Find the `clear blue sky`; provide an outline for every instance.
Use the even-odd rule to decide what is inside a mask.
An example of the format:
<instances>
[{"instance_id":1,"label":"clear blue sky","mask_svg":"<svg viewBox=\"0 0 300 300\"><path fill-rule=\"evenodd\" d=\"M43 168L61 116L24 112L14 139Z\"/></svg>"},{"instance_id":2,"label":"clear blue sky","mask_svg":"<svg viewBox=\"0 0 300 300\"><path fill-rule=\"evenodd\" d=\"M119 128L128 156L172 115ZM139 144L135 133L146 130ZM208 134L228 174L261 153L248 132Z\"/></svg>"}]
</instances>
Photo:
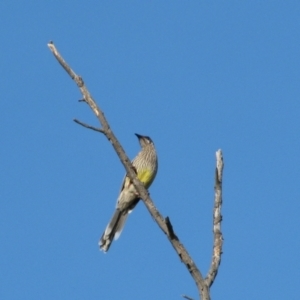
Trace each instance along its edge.
<instances>
[{"instance_id":1,"label":"clear blue sky","mask_svg":"<svg viewBox=\"0 0 300 300\"><path fill-rule=\"evenodd\" d=\"M212 248L212 217L215 151L221 147L225 159L223 216L224 252L218 276L212 288L212 299L299 299L300 288L299 235L300 121L300 1L84 1L4 1L0 3L0 85L1 91L0 162L0 299L14 299L181 299L180 294L186 294L197 299L197 290L189 274L158 227L153 221L142 203L132 213L120 238L106 255L99 251L97 242L113 211L124 171L109 142L100 134L83 128L72 121L74 117L97 127L98 122L86 104L76 102L81 96L76 86L58 64L46 46L52 39L64 57L84 80L108 119L112 128L131 159L140 149L134 133L149 135L154 140L159 156L159 172L150 192L155 203L164 216L169 216L179 237L205 276L210 263Z\"/></svg>"}]
</instances>

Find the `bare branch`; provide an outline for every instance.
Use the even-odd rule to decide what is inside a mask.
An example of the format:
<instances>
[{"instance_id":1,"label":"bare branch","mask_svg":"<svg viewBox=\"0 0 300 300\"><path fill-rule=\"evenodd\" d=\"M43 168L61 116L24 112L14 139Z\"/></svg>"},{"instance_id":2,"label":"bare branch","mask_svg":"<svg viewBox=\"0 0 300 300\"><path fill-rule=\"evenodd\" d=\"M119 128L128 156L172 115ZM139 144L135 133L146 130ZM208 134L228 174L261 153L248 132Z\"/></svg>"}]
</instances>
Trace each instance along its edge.
<instances>
[{"instance_id":1,"label":"bare branch","mask_svg":"<svg viewBox=\"0 0 300 300\"><path fill-rule=\"evenodd\" d=\"M109 125L103 113L98 106L87 89L82 78L75 73L64 60L57 50L52 41L47 45L55 57L71 78L75 81L81 92L84 100L91 108L101 124L103 132L112 145L120 159L126 170L127 174L132 181L141 199L142 199L151 215L161 229L167 236L169 240L180 259L185 265L195 282L199 291L199 295L202 300L210 300L209 289L201 273L185 248L179 240L173 229L170 235L170 229L171 227L166 224L165 220L155 206L147 191L141 182L136 178L136 174L129 159L125 153L122 147L111 130Z\"/></svg>"},{"instance_id":2,"label":"bare branch","mask_svg":"<svg viewBox=\"0 0 300 300\"><path fill-rule=\"evenodd\" d=\"M218 272L219 267L221 262L222 249L223 243L223 238L221 230L222 214L221 216L222 198L222 180L223 168L224 166L222 152L220 148L216 153L216 158L217 162L216 162L215 185L215 197L213 213L213 226L214 240L212 260L211 265L205 280L207 286L210 287L213 283Z\"/></svg>"},{"instance_id":3,"label":"bare branch","mask_svg":"<svg viewBox=\"0 0 300 300\"><path fill-rule=\"evenodd\" d=\"M98 132L105 134L105 131L102 129L91 126L82 122L77 119L74 119L73 121L78 124L81 125L86 128L91 129Z\"/></svg>"}]
</instances>

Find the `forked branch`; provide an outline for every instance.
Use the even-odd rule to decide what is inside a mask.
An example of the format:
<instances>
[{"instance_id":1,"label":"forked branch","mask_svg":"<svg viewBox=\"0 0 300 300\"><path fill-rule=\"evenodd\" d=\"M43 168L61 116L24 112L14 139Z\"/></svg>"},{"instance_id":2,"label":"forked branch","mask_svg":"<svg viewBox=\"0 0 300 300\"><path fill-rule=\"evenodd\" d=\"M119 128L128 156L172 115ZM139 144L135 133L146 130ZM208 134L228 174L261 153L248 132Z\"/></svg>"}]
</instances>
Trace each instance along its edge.
<instances>
[{"instance_id":1,"label":"forked branch","mask_svg":"<svg viewBox=\"0 0 300 300\"><path fill-rule=\"evenodd\" d=\"M183 262L196 283L199 293L200 298L203 300L209 300L210 296L209 289L216 275L219 264L218 261L211 270L210 270L208 278L204 279L200 271L181 242L180 241L175 232L168 217L165 220L155 206L147 191L142 184L137 178L134 170L130 161L119 142L113 133L103 113L92 97L85 85L83 79L75 73L62 57L52 42L47 45L60 64L74 81L75 81L83 97L82 101L86 102L91 108L101 124L102 128L97 128L86 124L76 119L73 121L87 128L103 133L111 143L125 168L128 175L132 181L138 193L145 204L148 210L158 225L165 234L182 262ZM214 248L217 249L216 242L216 235L217 229L221 227L216 226L216 232L214 228L215 239ZM221 182L222 180L222 174L217 178ZM222 243L219 249L221 254ZM221 207L219 204L219 210Z\"/></svg>"}]
</instances>

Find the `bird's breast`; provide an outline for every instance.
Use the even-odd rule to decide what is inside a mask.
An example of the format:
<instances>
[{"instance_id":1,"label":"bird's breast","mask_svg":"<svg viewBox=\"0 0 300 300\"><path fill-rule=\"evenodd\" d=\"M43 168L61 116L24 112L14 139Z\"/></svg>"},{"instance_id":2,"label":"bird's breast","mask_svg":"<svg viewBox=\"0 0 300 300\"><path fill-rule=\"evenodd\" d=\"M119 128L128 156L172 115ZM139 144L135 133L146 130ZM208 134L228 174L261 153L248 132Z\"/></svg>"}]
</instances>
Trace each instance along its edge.
<instances>
[{"instance_id":1,"label":"bird's breast","mask_svg":"<svg viewBox=\"0 0 300 300\"><path fill-rule=\"evenodd\" d=\"M150 186L154 178L154 174L152 170L142 170L138 172L138 178L144 185L146 189Z\"/></svg>"}]
</instances>

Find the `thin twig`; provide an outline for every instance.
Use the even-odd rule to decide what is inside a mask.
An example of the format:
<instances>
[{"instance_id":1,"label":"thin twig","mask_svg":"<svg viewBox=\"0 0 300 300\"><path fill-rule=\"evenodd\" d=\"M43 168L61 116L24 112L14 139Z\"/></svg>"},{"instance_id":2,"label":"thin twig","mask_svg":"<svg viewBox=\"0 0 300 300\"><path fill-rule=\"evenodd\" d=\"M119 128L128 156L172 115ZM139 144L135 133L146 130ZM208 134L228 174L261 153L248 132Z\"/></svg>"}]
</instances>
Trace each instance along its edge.
<instances>
[{"instance_id":1,"label":"thin twig","mask_svg":"<svg viewBox=\"0 0 300 300\"><path fill-rule=\"evenodd\" d=\"M193 300L195 299L188 297L190 296L184 295L182 295L182 297L188 300Z\"/></svg>"},{"instance_id":2,"label":"thin twig","mask_svg":"<svg viewBox=\"0 0 300 300\"><path fill-rule=\"evenodd\" d=\"M214 239L212 260L210 268L206 277L205 281L208 287L212 285L218 272L219 267L221 262L222 249L223 243L223 238L221 230L222 214L221 216L222 200L222 180L223 168L224 166L222 152L220 148L216 153L216 160L215 185L215 197L213 213L213 227Z\"/></svg>"},{"instance_id":3,"label":"thin twig","mask_svg":"<svg viewBox=\"0 0 300 300\"><path fill-rule=\"evenodd\" d=\"M74 119L73 121L78 124L86 128L91 129L98 132L105 134L105 131L103 129L94 127L95 126L91 126L78 120L79 119Z\"/></svg>"},{"instance_id":4,"label":"thin twig","mask_svg":"<svg viewBox=\"0 0 300 300\"><path fill-rule=\"evenodd\" d=\"M179 239L171 239L168 233L168 229L165 223L165 220L155 206L147 191L141 182L136 178L136 174L129 159L125 153L122 147L111 130L109 125L103 113L92 97L84 84L84 82L81 77L76 74L68 65L64 60L57 50L52 41L47 45L55 57L61 65L76 83L80 90L83 96L83 98L91 108L101 124L106 137L110 141L126 170L127 174L132 181L138 193L145 204L149 212L163 232L166 234L170 242L181 260L185 265L193 278L197 286L199 292L199 296L204 300L210 300L209 290L200 271Z\"/></svg>"}]
</instances>

